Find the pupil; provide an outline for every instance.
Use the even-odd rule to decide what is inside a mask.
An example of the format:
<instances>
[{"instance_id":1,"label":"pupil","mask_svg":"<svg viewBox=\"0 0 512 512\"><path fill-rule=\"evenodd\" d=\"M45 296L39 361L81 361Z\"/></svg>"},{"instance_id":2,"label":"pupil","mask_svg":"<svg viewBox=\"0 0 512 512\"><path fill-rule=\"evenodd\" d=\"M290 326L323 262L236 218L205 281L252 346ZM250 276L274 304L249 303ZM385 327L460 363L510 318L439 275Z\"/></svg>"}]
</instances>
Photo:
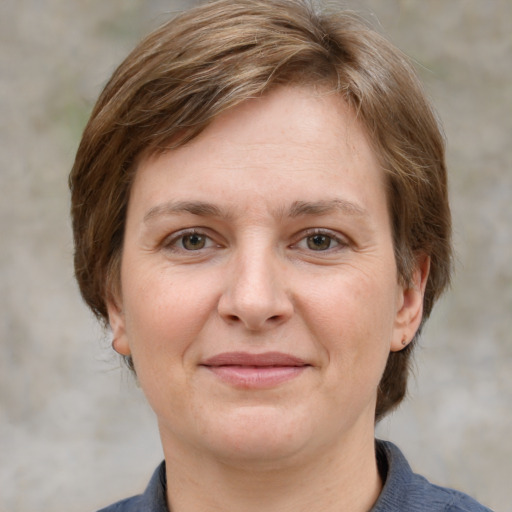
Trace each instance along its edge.
<instances>
[{"instance_id":1,"label":"pupil","mask_svg":"<svg viewBox=\"0 0 512 512\"><path fill-rule=\"evenodd\" d=\"M310 249L317 250L321 250L328 249L330 245L330 237L329 237L325 235L315 235L308 238L308 245Z\"/></svg>"},{"instance_id":2,"label":"pupil","mask_svg":"<svg viewBox=\"0 0 512 512\"><path fill-rule=\"evenodd\" d=\"M205 241L203 236L195 234L191 234L193 235L189 235L184 238L183 243L184 248L191 250L204 248L205 242Z\"/></svg>"}]
</instances>

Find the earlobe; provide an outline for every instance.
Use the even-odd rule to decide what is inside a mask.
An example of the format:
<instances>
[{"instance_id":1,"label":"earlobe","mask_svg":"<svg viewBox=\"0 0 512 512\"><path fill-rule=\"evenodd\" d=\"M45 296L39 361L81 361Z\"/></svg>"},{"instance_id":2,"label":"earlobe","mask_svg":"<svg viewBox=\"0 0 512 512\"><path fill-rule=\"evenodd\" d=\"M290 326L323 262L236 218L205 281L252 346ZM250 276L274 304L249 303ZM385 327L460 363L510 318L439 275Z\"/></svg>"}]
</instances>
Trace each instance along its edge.
<instances>
[{"instance_id":1,"label":"earlobe","mask_svg":"<svg viewBox=\"0 0 512 512\"><path fill-rule=\"evenodd\" d=\"M395 323L394 333L391 345L391 351L396 352L405 348L413 339L421 323L423 312L423 301L430 268L430 258L425 255L418 258L416 269L414 270L412 282L410 286L401 288Z\"/></svg>"},{"instance_id":2,"label":"earlobe","mask_svg":"<svg viewBox=\"0 0 512 512\"><path fill-rule=\"evenodd\" d=\"M113 335L112 348L121 355L126 356L131 355L131 352L126 333L124 314L121 307L119 307L114 301L110 300L107 303L107 307L110 327Z\"/></svg>"}]
</instances>

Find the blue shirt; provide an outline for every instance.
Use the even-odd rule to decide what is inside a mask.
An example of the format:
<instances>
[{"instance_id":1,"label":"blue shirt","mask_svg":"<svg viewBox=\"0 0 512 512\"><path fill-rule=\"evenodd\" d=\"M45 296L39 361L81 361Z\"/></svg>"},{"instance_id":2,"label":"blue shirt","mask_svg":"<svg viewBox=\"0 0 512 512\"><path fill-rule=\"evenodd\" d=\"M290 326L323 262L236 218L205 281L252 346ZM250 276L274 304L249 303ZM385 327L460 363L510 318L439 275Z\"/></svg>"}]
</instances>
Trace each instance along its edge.
<instances>
[{"instance_id":1,"label":"blue shirt","mask_svg":"<svg viewBox=\"0 0 512 512\"><path fill-rule=\"evenodd\" d=\"M423 477L412 472L410 467L400 450L391 442L376 441L376 449L380 472L384 481L384 486L378 499L370 512L493 512L465 494L455 490L434 485L429 482ZM153 475L148 486L143 494L126 499L97 512L169 512L166 503L166 479L165 464L163 461Z\"/></svg>"}]
</instances>

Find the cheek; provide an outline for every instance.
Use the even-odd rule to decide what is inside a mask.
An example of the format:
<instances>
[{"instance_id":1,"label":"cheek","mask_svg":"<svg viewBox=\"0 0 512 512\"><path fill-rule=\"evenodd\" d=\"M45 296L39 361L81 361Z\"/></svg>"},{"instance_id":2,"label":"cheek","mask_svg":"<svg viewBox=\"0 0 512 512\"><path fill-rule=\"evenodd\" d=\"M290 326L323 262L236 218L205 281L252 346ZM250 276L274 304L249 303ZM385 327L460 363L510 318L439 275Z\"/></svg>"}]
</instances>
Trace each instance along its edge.
<instances>
[{"instance_id":1,"label":"cheek","mask_svg":"<svg viewBox=\"0 0 512 512\"><path fill-rule=\"evenodd\" d=\"M309 328L331 364L339 371L354 373L363 372L373 367L377 373L385 365L389 352L395 317L395 292L394 272L385 271L387 267L383 267L382 271L364 272L360 269L345 269L325 280L324 286L317 280L309 285L303 296L308 298L301 305L302 315Z\"/></svg>"},{"instance_id":2,"label":"cheek","mask_svg":"<svg viewBox=\"0 0 512 512\"><path fill-rule=\"evenodd\" d=\"M127 336L136 362L140 366L144 360L152 360L152 365L163 364L164 359L183 358L212 312L216 299L217 284L199 273L194 279L189 275L177 273L172 274L165 268L158 271L151 269L147 271L141 268L123 281L123 293Z\"/></svg>"},{"instance_id":3,"label":"cheek","mask_svg":"<svg viewBox=\"0 0 512 512\"><path fill-rule=\"evenodd\" d=\"M205 292L198 282L179 276L170 277L164 272L146 272L139 270L133 277L125 279L123 289L127 338L132 354L138 381L151 406L159 417L164 417L169 410L178 411L183 414L191 400L192 391L188 384L197 356L197 342L201 336L201 332L211 313L212 295Z\"/></svg>"}]
</instances>

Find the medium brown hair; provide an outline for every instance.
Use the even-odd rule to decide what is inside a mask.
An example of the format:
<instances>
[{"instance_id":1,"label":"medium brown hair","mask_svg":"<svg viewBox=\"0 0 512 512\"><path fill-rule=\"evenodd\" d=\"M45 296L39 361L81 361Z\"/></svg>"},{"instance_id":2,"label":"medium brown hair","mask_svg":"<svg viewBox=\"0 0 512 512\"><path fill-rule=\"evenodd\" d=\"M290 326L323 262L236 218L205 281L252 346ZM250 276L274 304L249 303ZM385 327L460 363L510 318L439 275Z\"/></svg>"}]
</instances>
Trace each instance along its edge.
<instances>
[{"instance_id":1,"label":"medium brown hair","mask_svg":"<svg viewBox=\"0 0 512 512\"><path fill-rule=\"evenodd\" d=\"M429 255L431 262L424 300L424 320L428 317L435 301L449 282L451 267L451 222L448 202L443 138L436 119L411 66L401 52L359 18L348 12L319 12L308 0L218 0L187 11L160 27L141 42L117 69L99 97L84 132L70 177L75 255L75 273L83 298L98 318L108 323L106 301L116 297L120 281L120 268L127 203L138 159L183 145L199 134L216 116L250 98L261 96L278 85L325 85L337 91L354 111L365 129L387 177L389 210L392 222L396 263L400 280L408 286L420 255ZM399 404L405 395L410 356L414 342L401 351L391 353L379 388L376 413L377 420Z\"/></svg>"}]
</instances>

